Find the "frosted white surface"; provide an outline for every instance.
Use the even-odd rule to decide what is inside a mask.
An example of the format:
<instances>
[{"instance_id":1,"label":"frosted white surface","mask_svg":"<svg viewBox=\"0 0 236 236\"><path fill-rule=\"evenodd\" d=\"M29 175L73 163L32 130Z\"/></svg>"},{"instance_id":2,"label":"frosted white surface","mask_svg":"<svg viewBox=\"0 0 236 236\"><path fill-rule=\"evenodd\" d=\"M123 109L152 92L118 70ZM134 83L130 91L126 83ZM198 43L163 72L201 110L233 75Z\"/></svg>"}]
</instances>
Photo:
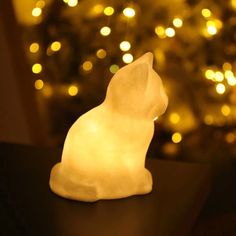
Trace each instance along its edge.
<instances>
[{"instance_id":1,"label":"frosted white surface","mask_svg":"<svg viewBox=\"0 0 236 236\"><path fill-rule=\"evenodd\" d=\"M162 81L156 72L152 69L153 61L153 54L147 53L132 63L120 69L112 78L108 86L105 100L102 104L96 107L79 117L69 130L65 142L61 162L55 165L51 171L50 182L50 186L53 192L66 198L84 201L95 201L101 199L110 199L121 198L133 195L149 193L152 189L152 178L151 174L145 167L145 160L148 147L153 136L154 128L154 119L164 113L168 103L168 99L163 88Z\"/></svg>"}]
</instances>

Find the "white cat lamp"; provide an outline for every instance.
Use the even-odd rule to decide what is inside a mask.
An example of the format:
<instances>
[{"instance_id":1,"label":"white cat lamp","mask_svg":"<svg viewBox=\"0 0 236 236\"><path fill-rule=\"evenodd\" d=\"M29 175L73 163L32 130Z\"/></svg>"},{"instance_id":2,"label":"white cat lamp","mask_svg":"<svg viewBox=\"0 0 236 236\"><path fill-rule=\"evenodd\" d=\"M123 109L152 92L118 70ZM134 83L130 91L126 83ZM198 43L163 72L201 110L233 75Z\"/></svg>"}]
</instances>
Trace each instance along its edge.
<instances>
[{"instance_id":1,"label":"white cat lamp","mask_svg":"<svg viewBox=\"0 0 236 236\"><path fill-rule=\"evenodd\" d=\"M103 103L89 111L77 119L68 132L64 145L61 162L55 165L52 169L50 179L50 187L53 192L63 197L71 199L89 202L96 201L100 199L114 199L127 197L133 195L149 193L152 189L152 178L151 174L145 167L145 159L148 148L154 132L154 119L164 113L167 107L168 99L164 91L161 79L153 69L153 54L147 53L132 63L120 69L112 78L108 86L106 97Z\"/></svg>"}]
</instances>

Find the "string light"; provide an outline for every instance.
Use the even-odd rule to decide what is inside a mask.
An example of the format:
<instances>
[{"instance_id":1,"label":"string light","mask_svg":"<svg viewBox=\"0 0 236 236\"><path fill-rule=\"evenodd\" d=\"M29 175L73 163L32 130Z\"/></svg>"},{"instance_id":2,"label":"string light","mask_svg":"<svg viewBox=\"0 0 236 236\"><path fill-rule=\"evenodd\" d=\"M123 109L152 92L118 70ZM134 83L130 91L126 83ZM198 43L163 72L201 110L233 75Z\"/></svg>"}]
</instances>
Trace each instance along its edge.
<instances>
[{"instance_id":1,"label":"string light","mask_svg":"<svg viewBox=\"0 0 236 236\"><path fill-rule=\"evenodd\" d=\"M91 61L85 61L82 66L83 70L89 72L87 71L91 71L93 67L93 65Z\"/></svg>"},{"instance_id":2,"label":"string light","mask_svg":"<svg viewBox=\"0 0 236 236\"><path fill-rule=\"evenodd\" d=\"M182 139L182 135L178 132L175 132L172 136L172 141L175 143L180 143Z\"/></svg>"},{"instance_id":3,"label":"string light","mask_svg":"<svg viewBox=\"0 0 236 236\"><path fill-rule=\"evenodd\" d=\"M205 77L209 80L213 80L215 76L215 72L213 70L209 69L208 68L205 72Z\"/></svg>"},{"instance_id":4,"label":"string light","mask_svg":"<svg viewBox=\"0 0 236 236\"><path fill-rule=\"evenodd\" d=\"M101 59L105 58L107 54L105 50L103 49L99 49L98 51L97 49L96 56L100 59Z\"/></svg>"},{"instance_id":5,"label":"string light","mask_svg":"<svg viewBox=\"0 0 236 236\"><path fill-rule=\"evenodd\" d=\"M124 9L123 12L123 13L126 17L131 18L135 16L135 10L133 8L129 7L128 7Z\"/></svg>"},{"instance_id":6,"label":"string light","mask_svg":"<svg viewBox=\"0 0 236 236\"><path fill-rule=\"evenodd\" d=\"M222 67L223 67L223 70L227 71L228 69L229 71L232 70L232 66L229 62L225 62Z\"/></svg>"},{"instance_id":7,"label":"string light","mask_svg":"<svg viewBox=\"0 0 236 236\"><path fill-rule=\"evenodd\" d=\"M111 33L111 29L107 26L103 26L105 27L102 27L100 31L101 35L106 36L107 36Z\"/></svg>"},{"instance_id":8,"label":"string light","mask_svg":"<svg viewBox=\"0 0 236 236\"><path fill-rule=\"evenodd\" d=\"M78 0L68 0L67 2L68 6L73 7L77 6L78 2Z\"/></svg>"},{"instance_id":9,"label":"string light","mask_svg":"<svg viewBox=\"0 0 236 236\"><path fill-rule=\"evenodd\" d=\"M226 70L224 74L225 75L225 79L226 77L227 79L231 77L234 77L234 75L232 71L228 70Z\"/></svg>"},{"instance_id":10,"label":"string light","mask_svg":"<svg viewBox=\"0 0 236 236\"><path fill-rule=\"evenodd\" d=\"M92 14L97 15L101 14L104 10L104 6L101 4L97 4L92 8L92 12L91 10Z\"/></svg>"},{"instance_id":11,"label":"string light","mask_svg":"<svg viewBox=\"0 0 236 236\"><path fill-rule=\"evenodd\" d=\"M125 63L128 64L132 62L133 61L133 57L132 54L128 53L124 54L122 58Z\"/></svg>"},{"instance_id":12,"label":"string light","mask_svg":"<svg viewBox=\"0 0 236 236\"><path fill-rule=\"evenodd\" d=\"M232 132L228 132L230 133L227 133L225 137L226 141L226 142L231 143L233 143L236 139L236 137L234 133Z\"/></svg>"},{"instance_id":13,"label":"string light","mask_svg":"<svg viewBox=\"0 0 236 236\"><path fill-rule=\"evenodd\" d=\"M45 97L49 97L53 94L53 90L51 86L49 84L45 84L43 88L42 93Z\"/></svg>"},{"instance_id":14,"label":"string light","mask_svg":"<svg viewBox=\"0 0 236 236\"><path fill-rule=\"evenodd\" d=\"M236 84L236 78L233 76L227 78L227 83L231 86L235 86Z\"/></svg>"},{"instance_id":15,"label":"string light","mask_svg":"<svg viewBox=\"0 0 236 236\"><path fill-rule=\"evenodd\" d=\"M43 88L44 84L44 83L41 79L37 79L39 80L36 80L34 84L35 88L35 89L40 90Z\"/></svg>"},{"instance_id":16,"label":"string light","mask_svg":"<svg viewBox=\"0 0 236 236\"><path fill-rule=\"evenodd\" d=\"M206 26L207 24L207 32L211 35L215 35L217 33L217 29L214 21L207 21Z\"/></svg>"},{"instance_id":17,"label":"string light","mask_svg":"<svg viewBox=\"0 0 236 236\"><path fill-rule=\"evenodd\" d=\"M162 26L156 26L155 28L155 32L158 36L159 37L163 39L164 38L166 38L165 28Z\"/></svg>"},{"instance_id":18,"label":"string light","mask_svg":"<svg viewBox=\"0 0 236 236\"><path fill-rule=\"evenodd\" d=\"M214 77L215 81L220 82L222 82L224 79L224 74L222 72L218 71L216 71Z\"/></svg>"},{"instance_id":19,"label":"string light","mask_svg":"<svg viewBox=\"0 0 236 236\"><path fill-rule=\"evenodd\" d=\"M114 74L119 70L119 66L115 64L111 65L109 69L112 74Z\"/></svg>"},{"instance_id":20,"label":"string light","mask_svg":"<svg viewBox=\"0 0 236 236\"><path fill-rule=\"evenodd\" d=\"M175 35L175 30L172 28L170 27L166 29L165 32L168 37L174 37Z\"/></svg>"},{"instance_id":21,"label":"string light","mask_svg":"<svg viewBox=\"0 0 236 236\"><path fill-rule=\"evenodd\" d=\"M43 8L44 8L46 4L45 1L41 0L40 0L36 2L36 7Z\"/></svg>"},{"instance_id":22,"label":"string light","mask_svg":"<svg viewBox=\"0 0 236 236\"><path fill-rule=\"evenodd\" d=\"M119 48L123 51L127 51L131 48L131 44L127 41L122 41L119 46L121 47Z\"/></svg>"},{"instance_id":23,"label":"string light","mask_svg":"<svg viewBox=\"0 0 236 236\"><path fill-rule=\"evenodd\" d=\"M173 143L169 142L168 142L164 144L163 147L163 152L168 155L175 155L178 151L178 146Z\"/></svg>"},{"instance_id":24,"label":"string light","mask_svg":"<svg viewBox=\"0 0 236 236\"><path fill-rule=\"evenodd\" d=\"M220 83L216 85L216 92L219 94L224 94L224 93L226 89L224 84Z\"/></svg>"},{"instance_id":25,"label":"string light","mask_svg":"<svg viewBox=\"0 0 236 236\"><path fill-rule=\"evenodd\" d=\"M210 10L206 8L204 8L204 10L203 8L201 12L203 16L207 18L211 16L212 14Z\"/></svg>"},{"instance_id":26,"label":"string light","mask_svg":"<svg viewBox=\"0 0 236 236\"><path fill-rule=\"evenodd\" d=\"M109 6L105 8L103 12L104 12L105 15L110 16L114 14L114 8L110 6Z\"/></svg>"},{"instance_id":27,"label":"string light","mask_svg":"<svg viewBox=\"0 0 236 236\"><path fill-rule=\"evenodd\" d=\"M225 116L229 116L231 112L231 110L229 106L225 104L221 107L221 113Z\"/></svg>"},{"instance_id":28,"label":"string light","mask_svg":"<svg viewBox=\"0 0 236 236\"><path fill-rule=\"evenodd\" d=\"M34 7L36 8L33 8L32 12L32 16L37 17L39 17L42 13L42 9L38 7Z\"/></svg>"},{"instance_id":29,"label":"string light","mask_svg":"<svg viewBox=\"0 0 236 236\"><path fill-rule=\"evenodd\" d=\"M39 74L42 70L42 65L39 63L35 63L32 67L32 72L35 74Z\"/></svg>"},{"instance_id":30,"label":"string light","mask_svg":"<svg viewBox=\"0 0 236 236\"><path fill-rule=\"evenodd\" d=\"M218 19L214 19L214 23L217 29L221 29L223 25L222 21Z\"/></svg>"},{"instance_id":31,"label":"string light","mask_svg":"<svg viewBox=\"0 0 236 236\"><path fill-rule=\"evenodd\" d=\"M173 21L173 25L177 28L178 28L182 27L183 23L182 19L178 18L174 18Z\"/></svg>"},{"instance_id":32,"label":"string light","mask_svg":"<svg viewBox=\"0 0 236 236\"><path fill-rule=\"evenodd\" d=\"M179 123L180 119L180 117L178 113L171 113L169 117L170 122L174 124L175 124Z\"/></svg>"},{"instance_id":33,"label":"string light","mask_svg":"<svg viewBox=\"0 0 236 236\"><path fill-rule=\"evenodd\" d=\"M204 119L205 124L210 125L214 124L213 123L213 116L208 114L208 115L205 116Z\"/></svg>"},{"instance_id":34,"label":"string light","mask_svg":"<svg viewBox=\"0 0 236 236\"><path fill-rule=\"evenodd\" d=\"M35 42L36 43L32 43L29 48L29 50L31 53L35 53L38 52L39 48L39 44Z\"/></svg>"},{"instance_id":35,"label":"string light","mask_svg":"<svg viewBox=\"0 0 236 236\"><path fill-rule=\"evenodd\" d=\"M231 2L232 8L236 10L236 0L231 0Z\"/></svg>"},{"instance_id":36,"label":"string light","mask_svg":"<svg viewBox=\"0 0 236 236\"><path fill-rule=\"evenodd\" d=\"M50 45L51 50L55 52L60 50L61 48L61 43L58 41L54 41L51 45L51 47Z\"/></svg>"},{"instance_id":37,"label":"string light","mask_svg":"<svg viewBox=\"0 0 236 236\"><path fill-rule=\"evenodd\" d=\"M77 95L79 90L78 91L78 86L74 85L70 85L72 86L69 86L68 90L68 94L71 96L76 96Z\"/></svg>"}]
</instances>

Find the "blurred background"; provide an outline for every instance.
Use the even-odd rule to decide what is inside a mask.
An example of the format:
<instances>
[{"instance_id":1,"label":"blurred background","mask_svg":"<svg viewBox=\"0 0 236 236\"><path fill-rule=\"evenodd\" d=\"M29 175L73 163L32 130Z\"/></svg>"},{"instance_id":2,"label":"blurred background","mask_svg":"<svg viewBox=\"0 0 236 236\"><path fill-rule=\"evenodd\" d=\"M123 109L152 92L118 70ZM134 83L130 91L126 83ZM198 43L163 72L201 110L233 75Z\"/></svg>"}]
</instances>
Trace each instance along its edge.
<instances>
[{"instance_id":1,"label":"blurred background","mask_svg":"<svg viewBox=\"0 0 236 236\"><path fill-rule=\"evenodd\" d=\"M153 52L155 60L154 67L162 79L169 98L169 106L167 112L155 121L155 133L148 152L148 157L194 162L207 163L212 166L223 196L225 189L234 189L236 181L236 43L236 0L139 0L135 1L95 0L2 0L0 4L0 107L0 141L62 147L68 129L79 116L103 101L109 81L119 68L133 61L147 51ZM235 199L229 207L235 207ZM233 199L234 195L226 196Z\"/></svg>"},{"instance_id":2,"label":"blurred background","mask_svg":"<svg viewBox=\"0 0 236 236\"><path fill-rule=\"evenodd\" d=\"M3 1L2 14L2 44L2 68L3 74L1 80L6 87L2 86L1 92L7 95L0 100L6 105L1 111L6 123L1 122L1 127L7 134L1 133L2 138L20 142L62 146L67 131L73 122L82 114L103 101L108 83L115 72L121 67L133 61L147 51L153 52L155 59L154 68L160 74L169 98L169 106L167 112L155 122L156 132L149 150L149 155L171 159L185 158L189 161L215 161L221 158L234 159L236 152L236 43L236 0L202 1L198 0L167 0L163 1L143 0L136 1L74 0L15 0L11 1ZM4 72L8 66L15 68L11 83ZM8 68L9 72L13 73L13 68ZM7 66L6 57L10 57Z\"/></svg>"}]
</instances>

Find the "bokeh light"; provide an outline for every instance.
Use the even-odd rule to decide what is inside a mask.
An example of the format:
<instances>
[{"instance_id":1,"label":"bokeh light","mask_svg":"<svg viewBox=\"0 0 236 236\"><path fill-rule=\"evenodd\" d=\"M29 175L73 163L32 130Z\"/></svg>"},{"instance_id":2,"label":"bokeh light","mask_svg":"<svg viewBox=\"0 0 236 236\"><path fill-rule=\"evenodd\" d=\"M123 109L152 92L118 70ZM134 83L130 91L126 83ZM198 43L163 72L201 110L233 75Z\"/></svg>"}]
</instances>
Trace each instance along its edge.
<instances>
[{"instance_id":1,"label":"bokeh light","mask_svg":"<svg viewBox=\"0 0 236 236\"><path fill-rule=\"evenodd\" d=\"M29 48L29 51L32 53L37 53L39 50L39 44L35 42L36 43L32 43Z\"/></svg>"},{"instance_id":2,"label":"bokeh light","mask_svg":"<svg viewBox=\"0 0 236 236\"><path fill-rule=\"evenodd\" d=\"M129 53L125 53L127 54L124 54L122 58L125 63L128 64L132 62L133 60L133 55Z\"/></svg>"},{"instance_id":3,"label":"bokeh light","mask_svg":"<svg viewBox=\"0 0 236 236\"><path fill-rule=\"evenodd\" d=\"M107 53L104 49L99 49L98 51L97 49L96 56L100 59L102 59L106 57Z\"/></svg>"},{"instance_id":4,"label":"bokeh light","mask_svg":"<svg viewBox=\"0 0 236 236\"><path fill-rule=\"evenodd\" d=\"M175 143L180 143L182 140L182 136L179 132L175 132L172 136L172 141Z\"/></svg>"},{"instance_id":5,"label":"bokeh light","mask_svg":"<svg viewBox=\"0 0 236 236\"><path fill-rule=\"evenodd\" d=\"M136 14L134 9L130 7L128 7L124 9L123 12L123 13L126 17L131 18L135 16L135 14Z\"/></svg>"},{"instance_id":6,"label":"bokeh light","mask_svg":"<svg viewBox=\"0 0 236 236\"><path fill-rule=\"evenodd\" d=\"M78 87L79 86L74 85L70 85L72 86L69 86L68 90L68 94L71 96L76 96L77 95L79 90Z\"/></svg>"},{"instance_id":7,"label":"bokeh light","mask_svg":"<svg viewBox=\"0 0 236 236\"><path fill-rule=\"evenodd\" d=\"M121 47L119 48L123 51L127 51L131 48L131 44L127 41L122 41L119 46Z\"/></svg>"},{"instance_id":8,"label":"bokeh light","mask_svg":"<svg viewBox=\"0 0 236 236\"><path fill-rule=\"evenodd\" d=\"M108 16L110 16L114 14L114 8L110 6L106 7L104 10L104 14Z\"/></svg>"},{"instance_id":9,"label":"bokeh light","mask_svg":"<svg viewBox=\"0 0 236 236\"><path fill-rule=\"evenodd\" d=\"M42 65L39 63L35 63L32 67L32 72L35 74L39 74L42 70Z\"/></svg>"},{"instance_id":10,"label":"bokeh light","mask_svg":"<svg viewBox=\"0 0 236 236\"><path fill-rule=\"evenodd\" d=\"M34 84L35 88L35 89L40 90L43 88L44 84L43 80L39 79L37 80L36 80Z\"/></svg>"},{"instance_id":11,"label":"bokeh light","mask_svg":"<svg viewBox=\"0 0 236 236\"><path fill-rule=\"evenodd\" d=\"M100 31L101 35L106 36L108 36L111 32L111 31L110 27L106 26L102 27Z\"/></svg>"}]
</instances>

